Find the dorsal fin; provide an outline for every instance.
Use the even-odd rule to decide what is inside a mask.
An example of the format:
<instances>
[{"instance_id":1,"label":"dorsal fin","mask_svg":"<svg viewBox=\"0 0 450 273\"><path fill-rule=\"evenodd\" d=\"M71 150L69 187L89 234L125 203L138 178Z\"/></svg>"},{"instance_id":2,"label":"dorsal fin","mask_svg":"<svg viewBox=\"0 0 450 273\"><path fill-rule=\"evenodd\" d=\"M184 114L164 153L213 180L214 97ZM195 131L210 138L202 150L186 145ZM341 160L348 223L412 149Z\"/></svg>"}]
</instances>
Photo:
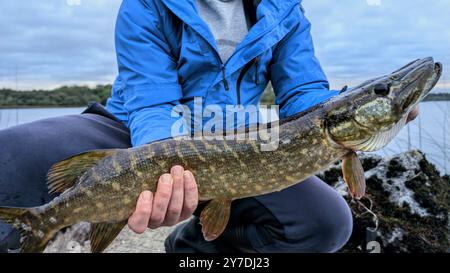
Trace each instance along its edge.
<instances>
[{"instance_id":1,"label":"dorsal fin","mask_svg":"<svg viewBox=\"0 0 450 273\"><path fill-rule=\"evenodd\" d=\"M98 150L77 155L69 158L53 165L47 175L47 186L50 194L59 194L72 187L76 182L78 177L91 167L95 165L100 160L104 158L115 154L117 150Z\"/></svg>"},{"instance_id":2,"label":"dorsal fin","mask_svg":"<svg viewBox=\"0 0 450 273\"><path fill-rule=\"evenodd\" d=\"M92 253L99 253L104 251L118 235L127 223L127 220L115 223L95 223L91 224L90 238L91 250Z\"/></svg>"}]
</instances>

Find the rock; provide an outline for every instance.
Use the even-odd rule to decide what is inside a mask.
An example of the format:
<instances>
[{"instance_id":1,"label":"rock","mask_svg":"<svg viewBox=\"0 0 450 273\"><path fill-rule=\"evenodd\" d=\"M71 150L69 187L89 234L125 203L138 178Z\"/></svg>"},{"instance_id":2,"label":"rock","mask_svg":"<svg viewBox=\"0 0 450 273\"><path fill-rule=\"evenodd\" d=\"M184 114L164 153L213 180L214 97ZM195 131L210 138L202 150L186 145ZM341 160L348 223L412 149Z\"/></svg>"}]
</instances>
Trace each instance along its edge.
<instances>
[{"instance_id":1,"label":"rock","mask_svg":"<svg viewBox=\"0 0 450 273\"><path fill-rule=\"evenodd\" d=\"M339 190L349 203L352 209L354 218L354 230L349 243L340 251L345 252L379 252L394 253L405 252L410 253L447 252L450 243L449 239L450 177L440 175L436 168L427 160L425 155L418 151L411 151L384 159L375 155L362 155L361 158L365 172L367 187L367 196L358 202L351 200L341 174L340 163L335 164L319 175L325 181Z\"/></svg>"},{"instance_id":2,"label":"rock","mask_svg":"<svg viewBox=\"0 0 450 273\"><path fill-rule=\"evenodd\" d=\"M87 223L80 223L64 230L58 233L58 234L52 242L50 242L45 251L47 253L80 253L89 252L90 248L89 243L89 235L90 225Z\"/></svg>"},{"instance_id":3,"label":"rock","mask_svg":"<svg viewBox=\"0 0 450 273\"><path fill-rule=\"evenodd\" d=\"M384 159L375 155L360 155L363 165L367 182L367 196L358 202L352 200L347 192L347 188L342 178L340 163L336 163L318 175L324 180L338 190L349 203L352 209L354 218L354 229L350 240L340 252L361 252L412 253L445 252L449 249L449 240L450 176L442 177L433 165L429 163L424 155L418 151L412 151ZM136 235L126 228L105 252L148 252L164 252L164 240L174 228L163 228L148 231L142 235ZM49 246L45 252L90 252L88 237L89 224L80 224L62 231Z\"/></svg>"}]
</instances>

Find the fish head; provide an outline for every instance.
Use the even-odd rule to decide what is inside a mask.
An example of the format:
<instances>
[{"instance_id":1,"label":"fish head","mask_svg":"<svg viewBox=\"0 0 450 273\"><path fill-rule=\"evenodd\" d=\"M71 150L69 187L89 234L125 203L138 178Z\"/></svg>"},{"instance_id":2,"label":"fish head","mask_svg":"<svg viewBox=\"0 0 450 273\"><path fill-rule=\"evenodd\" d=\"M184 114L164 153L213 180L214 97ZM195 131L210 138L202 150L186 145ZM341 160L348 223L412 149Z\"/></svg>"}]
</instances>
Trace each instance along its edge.
<instances>
[{"instance_id":1,"label":"fish head","mask_svg":"<svg viewBox=\"0 0 450 273\"><path fill-rule=\"evenodd\" d=\"M376 151L386 146L400 131L406 125L408 115L426 96L436 85L442 73L442 64L434 62L433 58L426 58L414 61L390 74L367 81L347 91L330 101L325 120L327 133L334 142L348 149L356 151Z\"/></svg>"}]
</instances>

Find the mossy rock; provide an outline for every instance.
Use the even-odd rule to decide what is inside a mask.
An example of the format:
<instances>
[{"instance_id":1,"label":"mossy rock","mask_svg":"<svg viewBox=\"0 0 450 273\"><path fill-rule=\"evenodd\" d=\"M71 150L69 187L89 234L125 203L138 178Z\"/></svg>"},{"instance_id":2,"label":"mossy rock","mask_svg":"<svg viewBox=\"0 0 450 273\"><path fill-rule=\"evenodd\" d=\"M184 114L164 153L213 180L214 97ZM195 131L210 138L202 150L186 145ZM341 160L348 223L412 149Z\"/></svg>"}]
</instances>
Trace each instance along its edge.
<instances>
[{"instance_id":1,"label":"mossy rock","mask_svg":"<svg viewBox=\"0 0 450 273\"><path fill-rule=\"evenodd\" d=\"M348 244L340 251L345 252L371 252L373 244L381 246L374 251L389 253L443 253L449 251L449 239L450 177L440 175L435 166L429 162L424 154L419 151L411 151L384 159L374 155L362 155L361 159L366 173L367 191L366 197L359 202L352 200L344 189L343 194L352 209L354 220L354 229ZM342 190L344 188L339 162L319 175L327 183ZM376 231L371 230L375 227L375 219L379 220ZM370 208L376 218L363 207Z\"/></svg>"}]
</instances>

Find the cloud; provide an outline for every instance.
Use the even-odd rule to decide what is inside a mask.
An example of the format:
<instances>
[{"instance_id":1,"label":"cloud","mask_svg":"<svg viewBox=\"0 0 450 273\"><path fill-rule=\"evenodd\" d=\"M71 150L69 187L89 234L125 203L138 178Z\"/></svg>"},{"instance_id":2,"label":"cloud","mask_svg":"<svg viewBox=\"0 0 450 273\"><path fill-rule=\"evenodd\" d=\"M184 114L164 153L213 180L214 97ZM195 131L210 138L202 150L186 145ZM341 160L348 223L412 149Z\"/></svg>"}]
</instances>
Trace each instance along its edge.
<instances>
[{"instance_id":1,"label":"cloud","mask_svg":"<svg viewBox=\"0 0 450 273\"><path fill-rule=\"evenodd\" d=\"M48 88L66 84L85 84L110 83L114 80L117 70L114 49L114 24L121 0L57 0L33 1L1 0L0 6L1 13L0 22L0 87L15 87L17 70L18 89ZM445 67L450 67L450 17L448 13L450 6L449 0L436 0L432 1L420 0L340 0L303 0L304 6L312 25L317 54L323 65L333 87L338 88L345 84L353 85L368 78L387 73L417 58L432 56L443 63ZM441 87L450 87L450 74L445 72Z\"/></svg>"},{"instance_id":2,"label":"cloud","mask_svg":"<svg viewBox=\"0 0 450 273\"><path fill-rule=\"evenodd\" d=\"M379 1L380 5L372 5L366 0L343 0L339 1L325 0L318 1L304 0L304 6L307 12L307 16L312 23L317 53L332 84L336 88L345 84L352 85L371 77L388 73L417 58L432 56L444 64L444 67L450 67L450 17L448 13L450 3L446 0L436 0L432 1L418 0L413 1L403 0L387 0ZM450 85L450 74L444 71L444 75L440 88Z\"/></svg>"},{"instance_id":3,"label":"cloud","mask_svg":"<svg viewBox=\"0 0 450 273\"><path fill-rule=\"evenodd\" d=\"M64 0L30 1L26 3L13 0L1 0L0 5L2 12L0 19L0 38L0 86L11 87L15 88L17 75L18 89L48 88L65 84L82 84L111 83L114 79L117 70L114 49L114 27L117 11L121 2L117 0ZM69 5L78 1L80 1L80 5Z\"/></svg>"}]
</instances>

